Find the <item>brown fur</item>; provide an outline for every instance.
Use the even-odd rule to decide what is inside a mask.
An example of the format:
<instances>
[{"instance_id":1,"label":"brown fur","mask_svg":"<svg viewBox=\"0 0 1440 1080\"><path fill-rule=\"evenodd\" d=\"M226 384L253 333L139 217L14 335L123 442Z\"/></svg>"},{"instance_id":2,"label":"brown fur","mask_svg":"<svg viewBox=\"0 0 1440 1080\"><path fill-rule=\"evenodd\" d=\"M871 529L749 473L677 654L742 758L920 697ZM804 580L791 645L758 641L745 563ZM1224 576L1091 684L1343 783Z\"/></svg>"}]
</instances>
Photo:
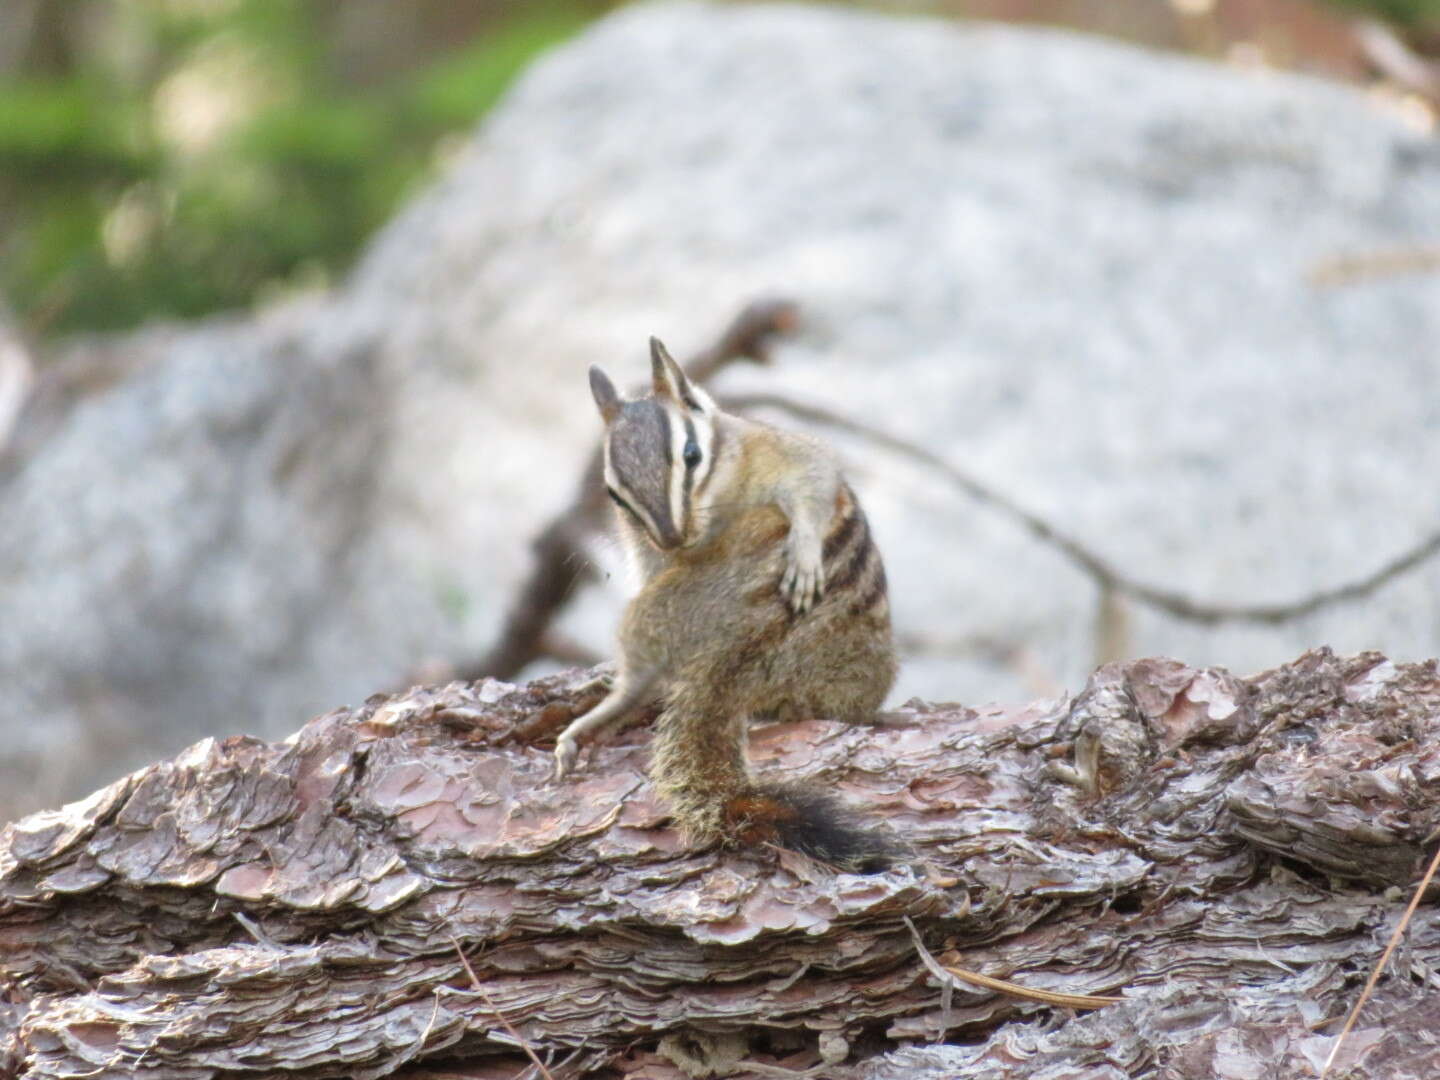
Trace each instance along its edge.
<instances>
[{"instance_id":1,"label":"brown fur","mask_svg":"<svg viewBox=\"0 0 1440 1080\"><path fill-rule=\"evenodd\" d=\"M745 759L747 725L753 717L870 719L883 702L896 673L883 565L855 496L840 477L833 453L815 440L723 413L685 378L658 342L652 342L653 395L622 403L603 374L592 374L592 390L607 425L606 480L621 507L618 522L646 581L621 617L618 677L607 699L571 724L556 743L557 775L575 765L580 747L656 696L661 702L651 766L651 777L685 833L695 841L746 846L778 842L852 869L874 868L894 851L881 832L861 827L823 791L755 782ZM672 436L683 430L706 444L693 464L681 465ZM630 423L631 416L647 418L643 429Z\"/></svg>"},{"instance_id":2,"label":"brown fur","mask_svg":"<svg viewBox=\"0 0 1440 1080\"><path fill-rule=\"evenodd\" d=\"M792 804L774 796L748 790L743 794L733 797L724 804L722 818L725 833L736 846L753 847L776 843L783 834L782 829L793 827L799 820L800 814Z\"/></svg>"},{"instance_id":3,"label":"brown fur","mask_svg":"<svg viewBox=\"0 0 1440 1080\"><path fill-rule=\"evenodd\" d=\"M852 611L853 589L831 587L813 611L795 617L778 592L784 523L777 509L763 507L746 513L710 548L686 551L652 579L628 607L621 629L622 654L652 659L666 672L651 774L683 829L698 841L754 842L757 825L735 831L737 807L751 806L753 784L744 758L745 728L751 717L868 719L880 707L896 673L887 607ZM859 513L848 494L839 513ZM772 815L746 813L740 817L758 822ZM869 557L880 562L872 544Z\"/></svg>"}]
</instances>

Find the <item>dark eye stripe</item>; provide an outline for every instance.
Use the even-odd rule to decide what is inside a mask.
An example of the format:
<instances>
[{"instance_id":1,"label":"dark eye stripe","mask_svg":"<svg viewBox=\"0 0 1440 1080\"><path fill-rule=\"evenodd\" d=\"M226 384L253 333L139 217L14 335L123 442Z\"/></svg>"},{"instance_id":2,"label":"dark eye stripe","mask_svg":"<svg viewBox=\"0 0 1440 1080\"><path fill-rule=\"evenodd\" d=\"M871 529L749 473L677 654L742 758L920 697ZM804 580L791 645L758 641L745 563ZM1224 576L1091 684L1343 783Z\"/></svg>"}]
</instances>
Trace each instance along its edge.
<instances>
[{"instance_id":1,"label":"dark eye stripe","mask_svg":"<svg viewBox=\"0 0 1440 1080\"><path fill-rule=\"evenodd\" d=\"M606 490L609 497L615 505L633 517L638 521L640 520L638 515L625 499L620 496L613 488L607 486Z\"/></svg>"},{"instance_id":2,"label":"dark eye stripe","mask_svg":"<svg viewBox=\"0 0 1440 1080\"><path fill-rule=\"evenodd\" d=\"M723 444L723 435L719 429L713 428L710 431L708 451L709 462L706 473L698 482L694 482L694 475L687 476L687 488L693 487L696 495L705 491L716 475L715 467L720 458L721 449Z\"/></svg>"}]
</instances>

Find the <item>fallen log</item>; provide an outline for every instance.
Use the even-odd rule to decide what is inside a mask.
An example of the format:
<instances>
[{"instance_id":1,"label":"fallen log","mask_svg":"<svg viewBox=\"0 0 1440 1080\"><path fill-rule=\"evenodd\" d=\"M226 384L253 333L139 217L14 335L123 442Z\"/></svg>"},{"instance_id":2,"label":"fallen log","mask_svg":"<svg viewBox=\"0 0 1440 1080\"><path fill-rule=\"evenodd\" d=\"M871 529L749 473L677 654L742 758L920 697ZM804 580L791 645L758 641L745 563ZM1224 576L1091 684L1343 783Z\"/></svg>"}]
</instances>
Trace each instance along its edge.
<instances>
[{"instance_id":1,"label":"fallen log","mask_svg":"<svg viewBox=\"0 0 1440 1080\"><path fill-rule=\"evenodd\" d=\"M1435 666L1316 651L1250 680L1161 659L1106 665L1079 696L1010 709L910 702L863 728L821 720L754 729L751 758L766 775L817 778L906 837L914 856L882 874L844 875L789 852L688 850L644 780L647 731L639 726L596 749L576 778L552 782L548 736L594 701L594 672L573 671L518 687L492 680L412 690L320 716L283 743L211 738L62 809L31 815L0 832L0 1073L35 1078L134 1076L155 1080L250 1077L558 1077L805 1076L862 1080L954 1077L1216 1077L1317 1075L1346 1011L1401 911L1440 823L1440 674ZM1422 906L1395 965L1346 1041L1335 1076L1403 1078L1440 1076L1440 919ZM1121 998L1084 1012L947 975L951 968L1039 993Z\"/></svg>"}]
</instances>

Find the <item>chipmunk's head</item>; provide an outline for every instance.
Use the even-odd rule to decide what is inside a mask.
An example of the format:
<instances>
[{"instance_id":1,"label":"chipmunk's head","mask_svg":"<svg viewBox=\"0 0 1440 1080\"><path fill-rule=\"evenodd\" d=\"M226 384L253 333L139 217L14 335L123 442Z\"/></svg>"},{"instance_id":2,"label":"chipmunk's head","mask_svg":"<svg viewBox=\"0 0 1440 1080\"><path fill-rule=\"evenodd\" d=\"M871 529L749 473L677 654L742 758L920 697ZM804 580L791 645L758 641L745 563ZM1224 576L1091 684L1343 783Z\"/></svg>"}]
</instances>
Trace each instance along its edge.
<instances>
[{"instance_id":1,"label":"chipmunk's head","mask_svg":"<svg viewBox=\"0 0 1440 1080\"><path fill-rule=\"evenodd\" d=\"M652 394L635 400L623 400L603 370L592 366L589 373L592 392L606 427L604 446L604 479L610 499L639 525L656 547L667 551L696 544L705 533L701 503L715 465L717 407L711 398L688 378L659 340L651 338Z\"/></svg>"}]
</instances>

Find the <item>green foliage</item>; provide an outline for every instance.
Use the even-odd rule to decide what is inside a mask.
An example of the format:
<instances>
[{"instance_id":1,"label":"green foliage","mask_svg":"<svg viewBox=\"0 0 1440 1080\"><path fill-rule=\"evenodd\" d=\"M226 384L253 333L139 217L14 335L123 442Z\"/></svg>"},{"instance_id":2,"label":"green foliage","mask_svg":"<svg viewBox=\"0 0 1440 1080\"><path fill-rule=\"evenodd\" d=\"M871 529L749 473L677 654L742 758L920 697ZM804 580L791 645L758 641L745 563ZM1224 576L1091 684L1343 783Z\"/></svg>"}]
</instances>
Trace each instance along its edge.
<instances>
[{"instance_id":1,"label":"green foliage","mask_svg":"<svg viewBox=\"0 0 1440 1080\"><path fill-rule=\"evenodd\" d=\"M84 29L70 62L0 83L0 289L31 328L51 332L124 328L156 316L194 317L335 278L346 270L366 239L429 174L447 135L469 128L534 56L619 0L472 0L492 21L454 51L386 84L358 90L334 76L335 48L322 19L346 0L133 0L100 5L91 0L46 0L61 26ZM1328 0L1334 5L1387 17L1411 27L1440 27L1440 0ZM391 18L419 18L418 8L397 4Z\"/></svg>"},{"instance_id":2,"label":"green foliage","mask_svg":"<svg viewBox=\"0 0 1440 1080\"><path fill-rule=\"evenodd\" d=\"M1400 25L1411 26L1440 23L1440 0L1328 0L1332 5L1390 20Z\"/></svg>"},{"instance_id":3,"label":"green foliage","mask_svg":"<svg viewBox=\"0 0 1440 1080\"><path fill-rule=\"evenodd\" d=\"M57 174L78 178L114 177L136 179L155 163L144 138L144 118L133 102L109 100L103 88L87 81L77 80L57 86L19 83L8 86L0 100L0 157L9 172L39 179Z\"/></svg>"},{"instance_id":4,"label":"green foliage","mask_svg":"<svg viewBox=\"0 0 1440 1080\"><path fill-rule=\"evenodd\" d=\"M348 267L364 241L431 170L443 136L470 127L535 54L576 31L597 9L596 3L538 1L512 9L506 20L423 69L369 90L348 89L331 79L313 5L296 0L235 0L228 4L118 4L110 30L124 40L143 43L129 68L97 54L55 77L0 83L0 273L0 290L32 326L50 332L123 328L156 316L192 317L251 303L273 293L332 279Z\"/></svg>"},{"instance_id":5,"label":"green foliage","mask_svg":"<svg viewBox=\"0 0 1440 1080\"><path fill-rule=\"evenodd\" d=\"M409 96L409 103L416 116L433 125L462 127L495 102L511 81L537 53L572 34L583 24L585 16L572 7L536 4L524 19L511 22L502 31L463 48L455 54L434 64L417 79Z\"/></svg>"}]
</instances>

